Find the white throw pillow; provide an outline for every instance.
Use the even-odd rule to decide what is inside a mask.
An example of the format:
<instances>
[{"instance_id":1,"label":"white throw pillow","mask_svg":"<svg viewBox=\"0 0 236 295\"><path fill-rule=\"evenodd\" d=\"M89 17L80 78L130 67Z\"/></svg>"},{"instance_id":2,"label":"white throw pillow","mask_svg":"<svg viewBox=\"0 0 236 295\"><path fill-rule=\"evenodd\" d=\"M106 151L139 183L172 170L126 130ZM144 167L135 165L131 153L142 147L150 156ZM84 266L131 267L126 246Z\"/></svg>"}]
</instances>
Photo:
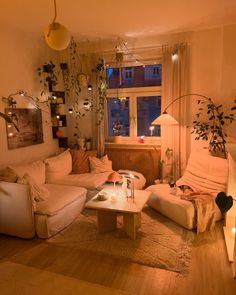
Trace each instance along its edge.
<instances>
[{"instance_id":1,"label":"white throw pillow","mask_svg":"<svg viewBox=\"0 0 236 295\"><path fill-rule=\"evenodd\" d=\"M31 196L32 200L34 200L38 202L41 201L43 201L49 198L50 194L49 190L43 186L36 183L34 181L30 176L26 173L23 177L18 179L17 182L19 184L29 185L30 189Z\"/></svg>"},{"instance_id":2,"label":"white throw pillow","mask_svg":"<svg viewBox=\"0 0 236 295\"><path fill-rule=\"evenodd\" d=\"M21 165L10 165L9 167L16 173L18 177L22 178L26 173L33 179L35 183L40 184L44 184L46 179L45 167L45 163L41 160L27 164Z\"/></svg>"},{"instance_id":3,"label":"white throw pillow","mask_svg":"<svg viewBox=\"0 0 236 295\"><path fill-rule=\"evenodd\" d=\"M71 154L69 150L66 150L66 151L62 153L57 156L49 158L45 160L46 166L46 182L49 183L53 183L54 180L57 180L61 178L66 175L70 174L72 171L72 158Z\"/></svg>"},{"instance_id":4,"label":"white throw pillow","mask_svg":"<svg viewBox=\"0 0 236 295\"><path fill-rule=\"evenodd\" d=\"M100 159L95 157L89 157L90 165L91 174L92 173L96 173L111 172L113 171L112 166L112 161L109 160L107 155L106 155Z\"/></svg>"}]
</instances>

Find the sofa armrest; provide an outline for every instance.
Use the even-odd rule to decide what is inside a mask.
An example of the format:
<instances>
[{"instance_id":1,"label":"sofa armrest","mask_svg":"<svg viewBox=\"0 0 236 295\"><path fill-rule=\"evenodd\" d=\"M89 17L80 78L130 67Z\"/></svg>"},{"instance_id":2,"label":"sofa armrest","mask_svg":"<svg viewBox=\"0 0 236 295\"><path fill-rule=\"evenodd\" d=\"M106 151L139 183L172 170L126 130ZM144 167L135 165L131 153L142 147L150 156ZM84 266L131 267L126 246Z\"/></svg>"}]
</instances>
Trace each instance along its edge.
<instances>
[{"instance_id":1,"label":"sofa armrest","mask_svg":"<svg viewBox=\"0 0 236 295\"><path fill-rule=\"evenodd\" d=\"M35 236L34 215L33 206L29 189L29 186L15 183L0 182L0 233L2 233L20 237L25 238L31 238Z\"/></svg>"}]
</instances>

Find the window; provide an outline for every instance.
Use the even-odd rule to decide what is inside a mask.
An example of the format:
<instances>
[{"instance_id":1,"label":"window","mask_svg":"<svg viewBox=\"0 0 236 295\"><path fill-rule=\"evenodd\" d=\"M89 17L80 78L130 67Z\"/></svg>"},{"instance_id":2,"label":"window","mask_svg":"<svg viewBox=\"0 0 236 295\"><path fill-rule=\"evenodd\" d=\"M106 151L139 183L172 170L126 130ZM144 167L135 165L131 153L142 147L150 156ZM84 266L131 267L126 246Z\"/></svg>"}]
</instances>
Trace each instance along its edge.
<instances>
[{"instance_id":1,"label":"window","mask_svg":"<svg viewBox=\"0 0 236 295\"><path fill-rule=\"evenodd\" d=\"M114 68L110 68L107 70L108 84L108 89L123 88L145 87L156 86L161 86L161 64L156 65L136 66L130 67Z\"/></svg>"},{"instance_id":2,"label":"window","mask_svg":"<svg viewBox=\"0 0 236 295\"><path fill-rule=\"evenodd\" d=\"M160 68L158 66L154 66L156 67L153 67L153 76L159 76L160 74Z\"/></svg>"},{"instance_id":3,"label":"window","mask_svg":"<svg viewBox=\"0 0 236 295\"><path fill-rule=\"evenodd\" d=\"M130 135L129 116L129 108L130 110L129 103L129 99L127 96L125 99L121 100L117 98L109 98L107 99L107 103L108 109L107 107L108 113L108 135L111 136L121 135L124 136L128 136Z\"/></svg>"},{"instance_id":4,"label":"window","mask_svg":"<svg viewBox=\"0 0 236 295\"><path fill-rule=\"evenodd\" d=\"M137 97L136 101L137 107L137 136L150 136L150 127L152 122L161 112L161 97L159 96L143 96L141 97ZM160 136L160 126L155 126L155 127L152 134L154 136Z\"/></svg>"},{"instance_id":5,"label":"window","mask_svg":"<svg viewBox=\"0 0 236 295\"><path fill-rule=\"evenodd\" d=\"M119 135L130 137L143 136L160 136L160 126L155 126L154 130L150 131L151 122L159 115L161 114L161 64L156 65L129 67L119 68L109 68L107 73L108 75L108 82L109 88L107 92L107 134L109 137Z\"/></svg>"},{"instance_id":6,"label":"window","mask_svg":"<svg viewBox=\"0 0 236 295\"><path fill-rule=\"evenodd\" d=\"M124 78L125 80L129 80L133 79L133 68L131 67L127 67L123 69L124 74Z\"/></svg>"}]
</instances>

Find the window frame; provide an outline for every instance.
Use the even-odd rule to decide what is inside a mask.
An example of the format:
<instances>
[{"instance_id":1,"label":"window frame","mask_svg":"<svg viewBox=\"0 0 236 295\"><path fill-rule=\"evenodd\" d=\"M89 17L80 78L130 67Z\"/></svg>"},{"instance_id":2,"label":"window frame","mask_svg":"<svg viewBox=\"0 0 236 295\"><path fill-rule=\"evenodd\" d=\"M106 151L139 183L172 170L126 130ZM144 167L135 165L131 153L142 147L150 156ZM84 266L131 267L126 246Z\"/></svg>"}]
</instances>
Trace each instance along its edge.
<instances>
[{"instance_id":1,"label":"window frame","mask_svg":"<svg viewBox=\"0 0 236 295\"><path fill-rule=\"evenodd\" d=\"M162 89L161 91L162 86L149 86L147 87L123 88L115 89L107 89L107 98L122 97L129 97L130 101L130 118L129 116L130 124L130 136L124 136L125 139L130 139L137 138L137 97L142 96L161 96L162 98ZM111 141L115 137L113 136L108 136L108 122L107 107L107 103L106 101L105 120L105 140L107 141ZM158 136L153 136L153 138L161 138ZM151 138L150 136L146 136L146 138Z\"/></svg>"}]
</instances>

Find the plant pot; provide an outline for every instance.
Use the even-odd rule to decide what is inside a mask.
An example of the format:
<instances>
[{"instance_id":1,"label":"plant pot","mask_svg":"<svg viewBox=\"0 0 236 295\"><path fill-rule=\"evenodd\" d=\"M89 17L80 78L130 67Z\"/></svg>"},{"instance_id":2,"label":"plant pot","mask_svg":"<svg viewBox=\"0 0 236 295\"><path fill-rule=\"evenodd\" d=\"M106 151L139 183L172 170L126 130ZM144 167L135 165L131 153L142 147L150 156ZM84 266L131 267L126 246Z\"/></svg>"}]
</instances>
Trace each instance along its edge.
<instances>
[{"instance_id":1,"label":"plant pot","mask_svg":"<svg viewBox=\"0 0 236 295\"><path fill-rule=\"evenodd\" d=\"M122 136L120 135L116 135L118 136L114 136L114 143L121 143L122 141Z\"/></svg>"}]
</instances>

